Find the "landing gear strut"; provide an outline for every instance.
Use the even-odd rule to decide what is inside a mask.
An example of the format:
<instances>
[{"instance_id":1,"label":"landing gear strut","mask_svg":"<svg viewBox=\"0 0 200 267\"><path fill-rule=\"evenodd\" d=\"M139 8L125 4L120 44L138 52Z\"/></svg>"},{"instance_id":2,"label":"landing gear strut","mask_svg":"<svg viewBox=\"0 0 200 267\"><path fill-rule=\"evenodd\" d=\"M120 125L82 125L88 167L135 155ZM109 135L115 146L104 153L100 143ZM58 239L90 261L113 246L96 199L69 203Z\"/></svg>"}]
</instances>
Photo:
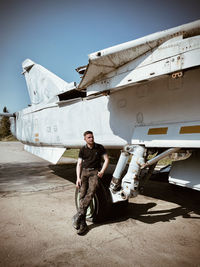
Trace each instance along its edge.
<instances>
[{"instance_id":1,"label":"landing gear strut","mask_svg":"<svg viewBox=\"0 0 200 267\"><path fill-rule=\"evenodd\" d=\"M110 185L110 189L112 196L113 202L116 202L126 200L130 197L135 197L138 195L139 183L139 178L141 167L144 163L145 147L140 145L135 145L137 146L129 145L131 146L126 146L123 151L122 151L118 162ZM132 156L127 173L126 174L123 178L121 181L121 175L124 170L128 160L131 156ZM118 192L119 187L121 187L121 188Z\"/></svg>"}]
</instances>

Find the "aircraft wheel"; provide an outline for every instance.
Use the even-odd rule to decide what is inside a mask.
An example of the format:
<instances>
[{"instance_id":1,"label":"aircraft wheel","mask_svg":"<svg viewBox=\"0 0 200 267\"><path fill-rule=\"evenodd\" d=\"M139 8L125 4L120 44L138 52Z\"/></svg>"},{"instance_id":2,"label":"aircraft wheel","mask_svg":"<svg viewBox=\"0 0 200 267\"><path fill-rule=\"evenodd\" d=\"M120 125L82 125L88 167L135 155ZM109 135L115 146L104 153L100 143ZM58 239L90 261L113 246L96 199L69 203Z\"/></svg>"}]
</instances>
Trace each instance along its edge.
<instances>
[{"instance_id":1,"label":"aircraft wheel","mask_svg":"<svg viewBox=\"0 0 200 267\"><path fill-rule=\"evenodd\" d=\"M106 219L110 210L112 204L111 201L111 197L109 189L105 187L101 181L99 181L99 185L95 194L87 210L86 219L87 221L96 222L100 222ZM76 188L75 195L75 202L77 210L78 210L79 206L79 190L80 189Z\"/></svg>"}]
</instances>

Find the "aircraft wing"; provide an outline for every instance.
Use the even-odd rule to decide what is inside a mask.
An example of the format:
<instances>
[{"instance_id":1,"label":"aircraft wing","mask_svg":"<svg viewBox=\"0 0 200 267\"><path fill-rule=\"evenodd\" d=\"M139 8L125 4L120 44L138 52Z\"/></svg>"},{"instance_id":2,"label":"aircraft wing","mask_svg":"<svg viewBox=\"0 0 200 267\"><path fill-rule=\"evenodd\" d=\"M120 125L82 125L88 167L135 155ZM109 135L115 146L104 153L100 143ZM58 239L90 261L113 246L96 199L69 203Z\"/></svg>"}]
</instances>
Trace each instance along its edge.
<instances>
[{"instance_id":1,"label":"aircraft wing","mask_svg":"<svg viewBox=\"0 0 200 267\"><path fill-rule=\"evenodd\" d=\"M173 38L180 36L184 38L194 36L200 33L200 20L197 21L159 32L131 41L118 45L105 49L99 51L89 55L89 64L88 64L83 77L80 83L78 88L81 90L85 88L103 77L107 74L113 71L131 61L141 56L157 47L161 45L165 42Z\"/></svg>"},{"instance_id":2,"label":"aircraft wing","mask_svg":"<svg viewBox=\"0 0 200 267\"><path fill-rule=\"evenodd\" d=\"M49 147L35 146L28 145L24 145L24 148L26 151L31 153L48 161L54 164L56 164L63 154L65 152L66 148Z\"/></svg>"}]
</instances>

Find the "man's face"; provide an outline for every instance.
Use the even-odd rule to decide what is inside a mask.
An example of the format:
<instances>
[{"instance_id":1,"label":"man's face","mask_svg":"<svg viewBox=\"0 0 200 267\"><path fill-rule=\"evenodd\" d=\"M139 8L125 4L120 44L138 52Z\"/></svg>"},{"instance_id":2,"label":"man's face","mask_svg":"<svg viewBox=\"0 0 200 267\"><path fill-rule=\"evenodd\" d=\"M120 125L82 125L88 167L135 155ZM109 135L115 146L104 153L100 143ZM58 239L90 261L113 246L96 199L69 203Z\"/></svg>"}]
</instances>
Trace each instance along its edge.
<instances>
[{"instance_id":1,"label":"man's face","mask_svg":"<svg viewBox=\"0 0 200 267\"><path fill-rule=\"evenodd\" d=\"M94 138L93 134L88 134L84 137L84 141L85 140L87 144L92 145L94 144Z\"/></svg>"}]
</instances>

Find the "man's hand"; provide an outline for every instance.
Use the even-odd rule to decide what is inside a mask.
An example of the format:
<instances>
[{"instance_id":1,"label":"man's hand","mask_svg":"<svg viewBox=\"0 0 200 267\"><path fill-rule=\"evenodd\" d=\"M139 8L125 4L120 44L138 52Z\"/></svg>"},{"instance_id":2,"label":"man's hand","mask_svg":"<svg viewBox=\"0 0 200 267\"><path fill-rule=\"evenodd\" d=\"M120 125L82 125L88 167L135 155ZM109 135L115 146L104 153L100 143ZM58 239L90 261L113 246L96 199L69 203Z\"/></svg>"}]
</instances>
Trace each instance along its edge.
<instances>
[{"instance_id":1,"label":"man's hand","mask_svg":"<svg viewBox=\"0 0 200 267\"><path fill-rule=\"evenodd\" d=\"M77 178L76 183L76 187L79 188L81 187L81 179L79 178Z\"/></svg>"},{"instance_id":2,"label":"man's hand","mask_svg":"<svg viewBox=\"0 0 200 267\"><path fill-rule=\"evenodd\" d=\"M104 173L108 166L109 162L109 158L107 154L105 154L103 155L104 161L103 165L101 169L97 174L98 177L101 178L102 178Z\"/></svg>"},{"instance_id":3,"label":"man's hand","mask_svg":"<svg viewBox=\"0 0 200 267\"><path fill-rule=\"evenodd\" d=\"M100 171L97 173L97 176L100 178L104 177L103 176L104 172Z\"/></svg>"}]
</instances>

